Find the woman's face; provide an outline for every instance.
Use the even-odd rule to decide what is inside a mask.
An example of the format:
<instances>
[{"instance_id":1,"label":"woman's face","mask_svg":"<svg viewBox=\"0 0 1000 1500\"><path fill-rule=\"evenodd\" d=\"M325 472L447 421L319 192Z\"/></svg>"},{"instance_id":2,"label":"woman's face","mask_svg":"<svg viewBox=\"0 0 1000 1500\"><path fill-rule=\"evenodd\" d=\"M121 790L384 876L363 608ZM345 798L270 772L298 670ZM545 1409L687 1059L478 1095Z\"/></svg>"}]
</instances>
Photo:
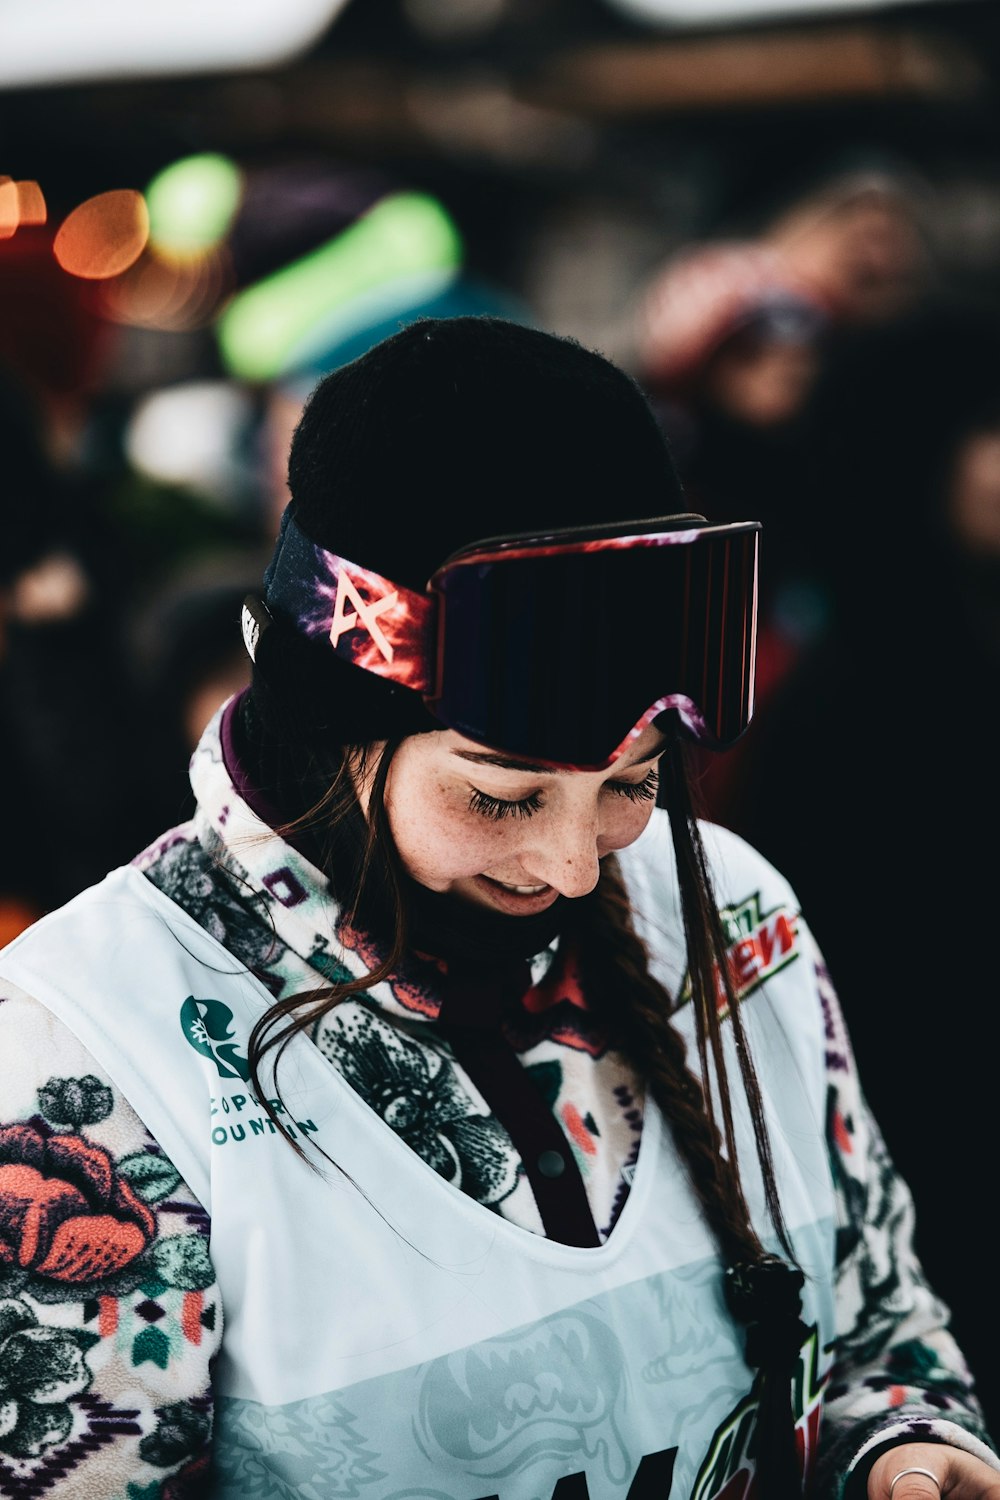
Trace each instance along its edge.
<instances>
[{"instance_id":1,"label":"woman's face","mask_svg":"<svg viewBox=\"0 0 1000 1500\"><path fill-rule=\"evenodd\" d=\"M409 876L433 891L446 892L506 914L529 915L543 911L560 896L582 897L597 884L600 858L633 842L645 828L655 804L658 759L663 747L663 734L649 726L609 768L598 772L555 771L487 749L449 729L406 738L393 757L386 783L385 802L395 844ZM361 805L367 813L370 780L356 778ZM380 747L369 763L370 775L379 761Z\"/></svg>"}]
</instances>

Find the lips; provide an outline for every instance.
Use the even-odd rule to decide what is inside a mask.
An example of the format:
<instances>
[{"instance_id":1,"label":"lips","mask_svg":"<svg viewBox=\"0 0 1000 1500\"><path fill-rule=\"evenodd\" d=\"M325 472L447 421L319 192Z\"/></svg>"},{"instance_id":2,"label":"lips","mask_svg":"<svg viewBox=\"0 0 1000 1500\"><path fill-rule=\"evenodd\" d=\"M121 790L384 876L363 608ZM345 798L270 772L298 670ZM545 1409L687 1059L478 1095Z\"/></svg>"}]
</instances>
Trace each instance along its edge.
<instances>
[{"instance_id":1,"label":"lips","mask_svg":"<svg viewBox=\"0 0 1000 1500\"><path fill-rule=\"evenodd\" d=\"M476 876L476 882L488 897L489 904L515 915L531 914L544 910L558 898L558 891L548 884L520 884L502 881L487 875Z\"/></svg>"}]
</instances>

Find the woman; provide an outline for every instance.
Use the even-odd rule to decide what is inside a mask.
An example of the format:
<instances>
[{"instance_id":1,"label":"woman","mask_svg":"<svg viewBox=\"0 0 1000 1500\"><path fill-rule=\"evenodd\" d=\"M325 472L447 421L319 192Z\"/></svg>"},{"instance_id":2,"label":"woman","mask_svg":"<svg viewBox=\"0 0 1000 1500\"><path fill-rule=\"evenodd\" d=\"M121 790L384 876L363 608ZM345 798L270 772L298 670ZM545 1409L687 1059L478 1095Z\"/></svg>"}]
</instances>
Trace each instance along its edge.
<instances>
[{"instance_id":1,"label":"woman","mask_svg":"<svg viewBox=\"0 0 1000 1500\"><path fill-rule=\"evenodd\" d=\"M261 596L243 610L253 685L220 709L191 760L197 816L8 946L0 958L3 1114L0 1176L6 1300L0 1304L0 1470L13 1492L147 1495L453 1497L457 1500L739 1495L824 1495L1000 1497L1000 1468L964 1363L911 1249L911 1202L866 1111L830 981L786 882L740 839L696 821L684 760L691 739L721 748L741 734L751 714L757 524L714 527L687 513L657 422L633 380L577 343L490 317L421 320L321 381L305 410L289 455L290 502Z\"/></svg>"}]
</instances>

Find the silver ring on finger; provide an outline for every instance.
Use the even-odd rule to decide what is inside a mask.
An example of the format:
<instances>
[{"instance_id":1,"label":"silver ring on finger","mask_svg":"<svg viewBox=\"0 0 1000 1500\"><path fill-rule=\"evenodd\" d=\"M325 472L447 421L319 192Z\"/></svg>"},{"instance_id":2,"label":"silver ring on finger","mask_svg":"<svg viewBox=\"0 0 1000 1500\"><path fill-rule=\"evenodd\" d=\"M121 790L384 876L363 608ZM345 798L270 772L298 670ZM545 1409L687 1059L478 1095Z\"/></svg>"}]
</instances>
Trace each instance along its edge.
<instances>
[{"instance_id":1,"label":"silver ring on finger","mask_svg":"<svg viewBox=\"0 0 1000 1500\"><path fill-rule=\"evenodd\" d=\"M926 1468L918 1466L911 1466L899 1471L891 1480L889 1486L889 1500L892 1500L894 1489L899 1480L908 1475L919 1474L930 1479L938 1489L939 1494L943 1493L941 1481L936 1474Z\"/></svg>"}]
</instances>

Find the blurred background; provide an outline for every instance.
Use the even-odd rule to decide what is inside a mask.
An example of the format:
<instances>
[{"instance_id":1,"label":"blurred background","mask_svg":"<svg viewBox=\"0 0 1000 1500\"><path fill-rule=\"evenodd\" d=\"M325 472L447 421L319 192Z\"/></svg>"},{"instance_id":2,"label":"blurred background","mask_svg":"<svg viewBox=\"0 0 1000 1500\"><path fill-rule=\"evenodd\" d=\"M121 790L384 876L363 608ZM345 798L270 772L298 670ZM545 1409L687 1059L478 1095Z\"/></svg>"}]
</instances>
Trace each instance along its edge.
<instances>
[{"instance_id":1,"label":"blurred background","mask_svg":"<svg viewBox=\"0 0 1000 1500\"><path fill-rule=\"evenodd\" d=\"M191 812L186 760L213 708L248 677L238 626L241 596L260 577L285 499L284 455L303 400L316 379L421 313L499 312L598 346L642 382L672 443L693 507L713 519L764 522L757 717L739 746L701 766L706 813L748 837L793 880L846 1008L868 1093L921 1208L920 1249L948 1299L1000 1438L988 1239L981 1221L995 1174L996 940L1000 890L1000 7L992 0L784 0L143 0L0 0L0 775L6 793L0 849L0 939L11 936Z\"/></svg>"}]
</instances>

